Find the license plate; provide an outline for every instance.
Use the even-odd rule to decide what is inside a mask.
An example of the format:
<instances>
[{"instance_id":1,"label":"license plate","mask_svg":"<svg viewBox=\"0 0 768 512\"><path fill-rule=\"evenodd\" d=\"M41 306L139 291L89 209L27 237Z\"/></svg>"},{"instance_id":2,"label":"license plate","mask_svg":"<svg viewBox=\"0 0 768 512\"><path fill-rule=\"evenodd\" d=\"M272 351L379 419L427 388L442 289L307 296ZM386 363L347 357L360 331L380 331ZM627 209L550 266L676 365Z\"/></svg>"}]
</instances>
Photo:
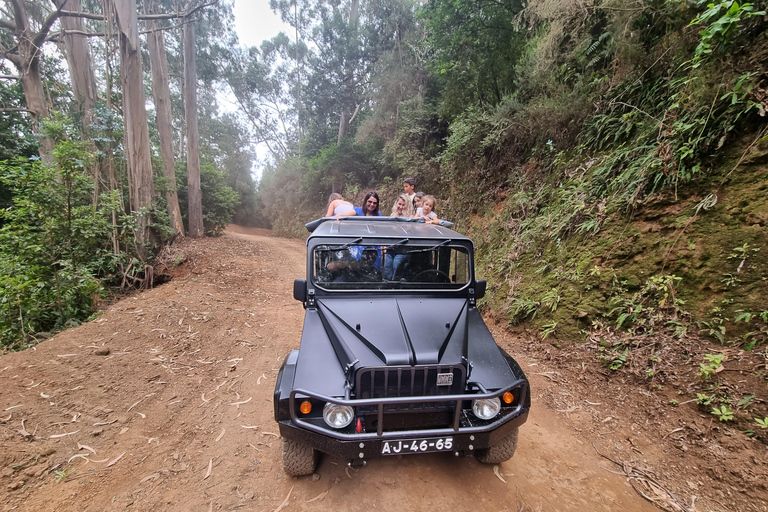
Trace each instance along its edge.
<instances>
[{"instance_id":1,"label":"license plate","mask_svg":"<svg viewBox=\"0 0 768 512\"><path fill-rule=\"evenodd\" d=\"M453 440L451 436L444 438L437 438L415 439L384 441L382 442L381 455L396 455L448 451L452 450L453 446Z\"/></svg>"}]
</instances>

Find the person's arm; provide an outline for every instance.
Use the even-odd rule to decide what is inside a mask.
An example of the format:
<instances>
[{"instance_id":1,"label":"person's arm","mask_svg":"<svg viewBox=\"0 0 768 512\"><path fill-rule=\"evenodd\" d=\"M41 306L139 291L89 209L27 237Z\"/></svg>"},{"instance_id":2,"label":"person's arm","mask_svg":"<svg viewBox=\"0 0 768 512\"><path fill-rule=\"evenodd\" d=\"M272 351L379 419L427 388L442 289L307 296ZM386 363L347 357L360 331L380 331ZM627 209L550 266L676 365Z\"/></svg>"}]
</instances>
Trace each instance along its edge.
<instances>
[{"instance_id":1,"label":"person's arm","mask_svg":"<svg viewBox=\"0 0 768 512\"><path fill-rule=\"evenodd\" d=\"M355 261L352 262L348 261L331 261L326 266L329 271L335 271L342 270L346 268L356 270L355 267L359 267L359 262Z\"/></svg>"},{"instance_id":2,"label":"person's arm","mask_svg":"<svg viewBox=\"0 0 768 512\"><path fill-rule=\"evenodd\" d=\"M330 203L329 203L325 217L329 217L333 215L334 210L339 200L335 200Z\"/></svg>"},{"instance_id":3,"label":"person's arm","mask_svg":"<svg viewBox=\"0 0 768 512\"><path fill-rule=\"evenodd\" d=\"M337 214L336 217L337 221L340 217L347 216L356 216L357 214L357 212L353 209L352 209L340 214Z\"/></svg>"}]
</instances>

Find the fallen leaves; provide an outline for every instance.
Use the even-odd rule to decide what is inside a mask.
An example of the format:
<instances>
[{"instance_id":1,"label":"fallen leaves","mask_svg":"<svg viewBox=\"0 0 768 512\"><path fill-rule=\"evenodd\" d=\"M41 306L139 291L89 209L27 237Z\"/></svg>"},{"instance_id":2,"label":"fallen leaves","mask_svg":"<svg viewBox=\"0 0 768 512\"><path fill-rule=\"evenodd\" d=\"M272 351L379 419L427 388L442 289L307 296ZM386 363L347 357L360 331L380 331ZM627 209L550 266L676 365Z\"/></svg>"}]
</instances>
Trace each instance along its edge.
<instances>
[{"instance_id":1,"label":"fallen leaves","mask_svg":"<svg viewBox=\"0 0 768 512\"><path fill-rule=\"evenodd\" d=\"M96 452L93 448L92 448L86 445L83 445L79 443L78 442L77 446L79 450L83 450L82 449L92 452L95 456Z\"/></svg>"},{"instance_id":2,"label":"fallen leaves","mask_svg":"<svg viewBox=\"0 0 768 512\"><path fill-rule=\"evenodd\" d=\"M499 480L506 484L507 482L501 475L499 471L499 467L498 465L494 465L493 470L494 473Z\"/></svg>"},{"instance_id":3,"label":"fallen leaves","mask_svg":"<svg viewBox=\"0 0 768 512\"><path fill-rule=\"evenodd\" d=\"M248 399L243 401L235 402L228 404L231 406L237 406L245 404L251 401L253 397L249 397Z\"/></svg>"},{"instance_id":4,"label":"fallen leaves","mask_svg":"<svg viewBox=\"0 0 768 512\"><path fill-rule=\"evenodd\" d=\"M59 434L51 435L50 438L52 439L66 437L77 433L80 432L80 429L77 430L72 432Z\"/></svg>"},{"instance_id":5,"label":"fallen leaves","mask_svg":"<svg viewBox=\"0 0 768 512\"><path fill-rule=\"evenodd\" d=\"M288 505L289 501L289 499L295 486L292 486L288 494L282 504L273 511L274 512L278 512L280 511Z\"/></svg>"},{"instance_id":6,"label":"fallen leaves","mask_svg":"<svg viewBox=\"0 0 768 512\"><path fill-rule=\"evenodd\" d=\"M107 467L109 467L115 464L124 456L126 452L123 452L113 460L107 464Z\"/></svg>"},{"instance_id":7,"label":"fallen leaves","mask_svg":"<svg viewBox=\"0 0 768 512\"><path fill-rule=\"evenodd\" d=\"M222 429L221 433L219 434L215 440L215 442L218 442L224 435L226 431L226 429Z\"/></svg>"},{"instance_id":8,"label":"fallen leaves","mask_svg":"<svg viewBox=\"0 0 768 512\"><path fill-rule=\"evenodd\" d=\"M305 502L307 503L311 503L316 501L320 501L325 498L328 494L330 490L330 489L307 501Z\"/></svg>"},{"instance_id":9,"label":"fallen leaves","mask_svg":"<svg viewBox=\"0 0 768 512\"><path fill-rule=\"evenodd\" d=\"M211 475L212 469L213 458L212 457L209 461L208 468L206 474L203 479L204 480L206 479Z\"/></svg>"},{"instance_id":10,"label":"fallen leaves","mask_svg":"<svg viewBox=\"0 0 768 512\"><path fill-rule=\"evenodd\" d=\"M21 422L21 429L17 432L23 437L32 437L32 434L27 431L26 431L24 423L26 419L22 419Z\"/></svg>"}]
</instances>

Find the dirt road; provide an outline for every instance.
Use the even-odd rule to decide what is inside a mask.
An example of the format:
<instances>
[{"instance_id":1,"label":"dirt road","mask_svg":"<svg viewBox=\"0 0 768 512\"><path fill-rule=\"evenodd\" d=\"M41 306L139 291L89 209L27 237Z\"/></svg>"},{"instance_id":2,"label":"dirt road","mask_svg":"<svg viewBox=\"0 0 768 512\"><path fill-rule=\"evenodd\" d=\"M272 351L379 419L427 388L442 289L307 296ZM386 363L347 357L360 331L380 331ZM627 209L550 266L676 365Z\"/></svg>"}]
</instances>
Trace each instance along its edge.
<instances>
[{"instance_id":1,"label":"dirt road","mask_svg":"<svg viewBox=\"0 0 768 512\"><path fill-rule=\"evenodd\" d=\"M362 469L349 469L345 461L324 457L315 476L294 479L281 472L279 431L273 419L272 394L277 372L288 351L298 346L303 316L302 306L292 299L292 280L304 276L304 246L299 242L268 237L255 230L237 230L221 238L184 242L176 259L190 258L170 283L113 304L96 320L62 333L24 353L7 354L0 359L0 460L3 510L174 510L205 511L228 510L401 510L434 512L439 510L646 511L659 510L638 495L618 467L595 452L609 447L605 438L594 445L587 428L574 429L574 418L542 397L553 390L545 368L525 357L517 358L531 378L534 401L529 421L521 429L518 451L512 460L496 467L443 454L372 460Z\"/></svg>"}]
</instances>

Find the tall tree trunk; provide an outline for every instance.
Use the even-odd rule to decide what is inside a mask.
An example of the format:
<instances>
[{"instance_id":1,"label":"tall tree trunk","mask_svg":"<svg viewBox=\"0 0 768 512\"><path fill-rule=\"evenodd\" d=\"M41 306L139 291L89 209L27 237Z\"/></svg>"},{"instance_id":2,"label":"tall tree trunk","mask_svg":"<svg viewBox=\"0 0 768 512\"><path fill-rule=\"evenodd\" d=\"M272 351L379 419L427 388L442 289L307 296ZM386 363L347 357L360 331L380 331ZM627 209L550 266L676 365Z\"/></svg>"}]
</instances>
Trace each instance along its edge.
<instances>
[{"instance_id":1,"label":"tall tree trunk","mask_svg":"<svg viewBox=\"0 0 768 512\"><path fill-rule=\"evenodd\" d=\"M84 23L82 18L74 16L63 16L60 20L64 34L64 52L67 59L76 106L81 115L84 139L89 140L90 127L95 119L94 109L98 96L97 88L92 66L92 62L89 44L87 38L81 34L84 32ZM94 184L93 202L96 204L100 190L102 161L100 160L91 168ZM55 0L55 4L62 10L74 12L82 12L81 0Z\"/></svg>"},{"instance_id":2,"label":"tall tree trunk","mask_svg":"<svg viewBox=\"0 0 768 512\"><path fill-rule=\"evenodd\" d=\"M164 174L167 182L165 194L171 227L175 230L177 235L184 236L184 228L178 199L174 164L171 102L166 55L163 32L155 20L150 20L145 23L149 32L147 38L152 76L152 89L156 112L156 116ZM152 11L151 6L148 10L148 15Z\"/></svg>"},{"instance_id":3,"label":"tall tree trunk","mask_svg":"<svg viewBox=\"0 0 768 512\"><path fill-rule=\"evenodd\" d=\"M121 64L121 79L123 91L123 106L125 129L125 150L130 181L130 204L132 212L137 215L137 253L145 261L149 254L149 245L155 241L150 226L150 211L154 194L153 175L150 153L150 144L146 112L146 104L138 32L136 0L110 0L115 11L119 37Z\"/></svg>"},{"instance_id":4,"label":"tall tree trunk","mask_svg":"<svg viewBox=\"0 0 768 512\"><path fill-rule=\"evenodd\" d=\"M13 16L13 26L14 44L11 49L0 51L0 56L12 62L18 71L28 109L34 121L32 129L39 133L39 127L38 122L48 117L49 113L48 105L43 88L40 67L41 47L53 24L59 15L57 10L46 17L37 33L32 31L25 5L23 0L7 0L11 5ZM44 137L41 142L40 153L45 160L53 149L53 141Z\"/></svg>"},{"instance_id":5,"label":"tall tree trunk","mask_svg":"<svg viewBox=\"0 0 768 512\"><path fill-rule=\"evenodd\" d=\"M202 208L202 197L200 181L199 135L198 131L196 77L195 48L194 42L195 34L194 26L188 17L184 22L183 31L185 107L187 137L187 159L189 236L196 238L204 236L204 230Z\"/></svg>"},{"instance_id":6,"label":"tall tree trunk","mask_svg":"<svg viewBox=\"0 0 768 512\"><path fill-rule=\"evenodd\" d=\"M87 116L85 120L89 122L93 120L93 109L97 100L97 89L92 67L92 62L89 44L87 39L83 34L85 30L83 18L75 16L62 16L60 20L64 34L64 46L77 108ZM65 11L82 12L81 0L55 0L56 5Z\"/></svg>"},{"instance_id":7,"label":"tall tree trunk","mask_svg":"<svg viewBox=\"0 0 768 512\"><path fill-rule=\"evenodd\" d=\"M341 144L342 137L347 136L350 123L350 113L349 109L354 102L350 100L354 97L354 72L355 64L350 55L350 48L356 38L354 36L357 30L359 15L359 0L351 0L349 24L351 37L347 47L346 68L343 88L344 88L337 142L337 145Z\"/></svg>"}]
</instances>

